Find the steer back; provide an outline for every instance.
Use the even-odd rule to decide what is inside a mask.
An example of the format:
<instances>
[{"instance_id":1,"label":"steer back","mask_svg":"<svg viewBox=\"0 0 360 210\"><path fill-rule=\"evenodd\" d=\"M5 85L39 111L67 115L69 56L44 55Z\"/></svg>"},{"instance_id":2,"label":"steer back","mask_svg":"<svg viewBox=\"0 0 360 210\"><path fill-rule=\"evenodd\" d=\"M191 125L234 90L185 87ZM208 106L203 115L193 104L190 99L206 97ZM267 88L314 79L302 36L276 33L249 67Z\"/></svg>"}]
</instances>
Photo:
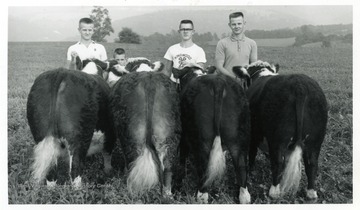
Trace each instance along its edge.
<instances>
[{"instance_id":1,"label":"steer back","mask_svg":"<svg viewBox=\"0 0 360 210\"><path fill-rule=\"evenodd\" d=\"M159 182L162 188L163 182L163 176L165 176L165 193L171 193L171 174L172 166L176 161L176 149L179 139L179 134L180 130L179 123L180 118L179 111L179 101L175 85L164 74L157 72L133 72L122 77L115 85L112 89L110 107L113 114L113 119L117 134L124 152L129 172L127 182L129 191L135 193L140 193L153 187Z\"/></svg>"}]
</instances>

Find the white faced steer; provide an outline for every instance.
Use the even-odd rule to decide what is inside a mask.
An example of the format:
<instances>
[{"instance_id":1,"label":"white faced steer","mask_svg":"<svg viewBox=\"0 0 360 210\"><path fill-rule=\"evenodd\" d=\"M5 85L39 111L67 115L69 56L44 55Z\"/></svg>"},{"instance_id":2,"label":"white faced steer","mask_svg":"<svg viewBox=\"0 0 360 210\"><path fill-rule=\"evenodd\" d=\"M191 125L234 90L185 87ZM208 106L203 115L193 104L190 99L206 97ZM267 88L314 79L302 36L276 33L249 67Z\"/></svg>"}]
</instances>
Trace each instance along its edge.
<instances>
[{"instance_id":1,"label":"white faced steer","mask_svg":"<svg viewBox=\"0 0 360 210\"><path fill-rule=\"evenodd\" d=\"M83 164L85 157L96 152L96 150L104 150L105 173L111 170L110 157L115 141L115 135L111 121L109 120L110 114L107 107L110 88L102 77L102 71L95 66L104 65L109 67L115 63L105 64L98 61L94 61L87 64L82 71L70 70L61 68L44 72L37 77L29 93L27 103L27 117L30 128L36 144L34 151L34 162L32 166L32 173L33 177L37 183L42 183L46 179L50 181L56 181L61 184L69 180L76 186L80 186ZM98 130L104 132L105 136L102 142L93 145L99 146L98 149L90 148L92 141L94 130Z\"/></svg>"},{"instance_id":2,"label":"white faced steer","mask_svg":"<svg viewBox=\"0 0 360 210\"><path fill-rule=\"evenodd\" d=\"M278 69L274 66L262 61L258 61L245 68L241 67L234 67L233 71L236 73L247 70L251 84L247 91L247 95L249 100L251 113L251 141L249 157L250 159L250 167L253 166L259 144L265 139L268 143L272 174L272 184L269 194L272 198L277 198L288 192L297 192L301 176L301 159L305 165L305 170L308 180L307 197L311 199L317 199L317 194L315 188L315 180L318 169L318 159L322 143L325 135L327 120L327 102L324 93L316 81L307 76L302 74L282 75L277 74Z\"/></svg>"},{"instance_id":3,"label":"white faced steer","mask_svg":"<svg viewBox=\"0 0 360 210\"><path fill-rule=\"evenodd\" d=\"M178 145L180 129L180 125L179 101L175 86L167 76L159 72L135 72L124 75L113 87L110 96L110 107L113 114L113 122L116 129L116 134L120 141L125 157L128 170L127 181L128 190L133 194L141 194L155 187L158 183L163 194L163 188L166 196L172 195L171 188L173 165L176 161L176 150Z\"/></svg>"},{"instance_id":4,"label":"white faced steer","mask_svg":"<svg viewBox=\"0 0 360 210\"><path fill-rule=\"evenodd\" d=\"M182 134L180 146L180 157L182 168L185 168L186 157L191 157L197 172L198 183L197 200L202 203L208 203L208 192L211 185L215 180L221 178L226 168L224 151L228 150L232 158L232 161L235 169L237 182L240 186L239 199L240 203L250 203L251 199L247 187L247 182L248 150L250 142L250 116L249 105L245 95L245 92L239 82L227 76L214 74L201 76L197 76L196 72L200 70L195 67L186 67L180 70L174 69L173 71L175 78L180 78L181 92L181 108Z\"/></svg>"}]
</instances>

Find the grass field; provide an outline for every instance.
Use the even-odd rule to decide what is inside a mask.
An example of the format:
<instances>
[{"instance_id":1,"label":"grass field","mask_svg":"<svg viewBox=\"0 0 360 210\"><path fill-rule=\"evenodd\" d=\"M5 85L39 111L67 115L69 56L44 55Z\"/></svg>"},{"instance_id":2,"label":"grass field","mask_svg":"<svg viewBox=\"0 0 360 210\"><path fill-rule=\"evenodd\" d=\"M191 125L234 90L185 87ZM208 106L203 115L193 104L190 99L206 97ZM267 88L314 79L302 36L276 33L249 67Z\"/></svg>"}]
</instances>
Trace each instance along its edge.
<instances>
[{"instance_id":1,"label":"grass field","mask_svg":"<svg viewBox=\"0 0 360 210\"><path fill-rule=\"evenodd\" d=\"M62 42L57 43L9 43L8 49L8 204L84 204L115 204L164 203L179 204L196 203L194 196L196 189L194 181L194 174L188 169L186 177L183 181L180 190L175 192L174 200L163 199L156 188L141 197L132 197L126 192L123 168L123 160L120 149L116 148L112 163L115 169L113 176L106 178L102 176L102 158L100 154L88 158L86 162L86 172L83 178L84 188L77 190L72 189L68 186L59 186L55 189L48 189L43 186L39 187L31 184L29 167L32 162L32 150L34 143L26 118L26 105L28 92L36 77L41 73L48 70L64 66L67 48L71 43ZM325 93L329 104L329 117L327 131L319 159L319 173L316 185L319 198L316 203L329 203L333 204L353 202L353 150L352 135L353 131L352 100L353 96L352 83L352 48L333 48L327 49L317 48L258 47L259 59L280 64L280 74L302 73L308 75L318 81ZM268 191L271 185L269 160L262 154L257 157L255 173L250 175L249 182L249 191L252 197L252 203L258 204L277 203L309 203L305 198L306 175L303 174L300 188L297 195L276 200L271 200L268 196ZM239 202L237 197L238 189L235 183L235 174L229 160L225 178L211 188L209 202L215 204L233 204ZM117 47L124 47L130 57L143 56L155 61L162 58L168 46L161 46L125 45L110 43L104 43L110 58L111 51ZM206 52L209 65L214 65L214 56L215 46L203 46Z\"/></svg>"},{"instance_id":2,"label":"grass field","mask_svg":"<svg viewBox=\"0 0 360 210\"><path fill-rule=\"evenodd\" d=\"M295 37L293 37L291 38L273 39L255 39L257 46L262 47L285 47L292 46L295 42Z\"/></svg>"}]
</instances>

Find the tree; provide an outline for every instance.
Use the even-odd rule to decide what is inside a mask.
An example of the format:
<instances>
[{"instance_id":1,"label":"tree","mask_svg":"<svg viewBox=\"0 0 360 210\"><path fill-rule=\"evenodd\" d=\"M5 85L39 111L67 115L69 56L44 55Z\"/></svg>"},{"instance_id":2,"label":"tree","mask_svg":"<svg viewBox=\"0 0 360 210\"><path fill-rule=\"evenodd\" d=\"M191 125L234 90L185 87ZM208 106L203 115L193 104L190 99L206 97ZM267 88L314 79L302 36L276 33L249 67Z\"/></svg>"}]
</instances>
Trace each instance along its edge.
<instances>
[{"instance_id":1,"label":"tree","mask_svg":"<svg viewBox=\"0 0 360 210\"><path fill-rule=\"evenodd\" d=\"M99 42L104 42L108 41L104 38L110 35L110 33L114 33L114 29L112 27L111 23L111 19L109 16L109 12L107 9L100 6L94 6L94 7L91 12L90 18L94 21L94 33L92 37L93 40Z\"/></svg>"},{"instance_id":2,"label":"tree","mask_svg":"<svg viewBox=\"0 0 360 210\"><path fill-rule=\"evenodd\" d=\"M122 43L128 43L141 44L141 40L140 36L136 33L132 31L132 29L125 27L124 27L121 29L123 30L118 33L119 41L117 42Z\"/></svg>"},{"instance_id":3,"label":"tree","mask_svg":"<svg viewBox=\"0 0 360 210\"><path fill-rule=\"evenodd\" d=\"M213 33L213 40L215 41L219 41L220 40L217 34L218 33Z\"/></svg>"}]
</instances>

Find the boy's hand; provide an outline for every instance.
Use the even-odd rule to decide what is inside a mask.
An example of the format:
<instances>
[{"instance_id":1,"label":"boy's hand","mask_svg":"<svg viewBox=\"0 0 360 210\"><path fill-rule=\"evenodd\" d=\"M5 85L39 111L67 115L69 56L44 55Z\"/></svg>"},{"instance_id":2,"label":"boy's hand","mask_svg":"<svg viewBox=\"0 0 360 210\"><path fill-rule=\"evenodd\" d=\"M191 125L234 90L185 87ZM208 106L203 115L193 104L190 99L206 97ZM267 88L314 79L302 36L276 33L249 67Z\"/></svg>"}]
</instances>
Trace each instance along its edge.
<instances>
[{"instance_id":1,"label":"boy's hand","mask_svg":"<svg viewBox=\"0 0 360 210\"><path fill-rule=\"evenodd\" d=\"M118 64L119 65L115 65L114 67L118 72L123 73L128 73L130 72L126 70L125 67L126 66L122 66Z\"/></svg>"},{"instance_id":2,"label":"boy's hand","mask_svg":"<svg viewBox=\"0 0 360 210\"><path fill-rule=\"evenodd\" d=\"M78 57L78 53L76 51L72 51L71 54L71 62L75 64L76 64L76 57Z\"/></svg>"}]
</instances>

